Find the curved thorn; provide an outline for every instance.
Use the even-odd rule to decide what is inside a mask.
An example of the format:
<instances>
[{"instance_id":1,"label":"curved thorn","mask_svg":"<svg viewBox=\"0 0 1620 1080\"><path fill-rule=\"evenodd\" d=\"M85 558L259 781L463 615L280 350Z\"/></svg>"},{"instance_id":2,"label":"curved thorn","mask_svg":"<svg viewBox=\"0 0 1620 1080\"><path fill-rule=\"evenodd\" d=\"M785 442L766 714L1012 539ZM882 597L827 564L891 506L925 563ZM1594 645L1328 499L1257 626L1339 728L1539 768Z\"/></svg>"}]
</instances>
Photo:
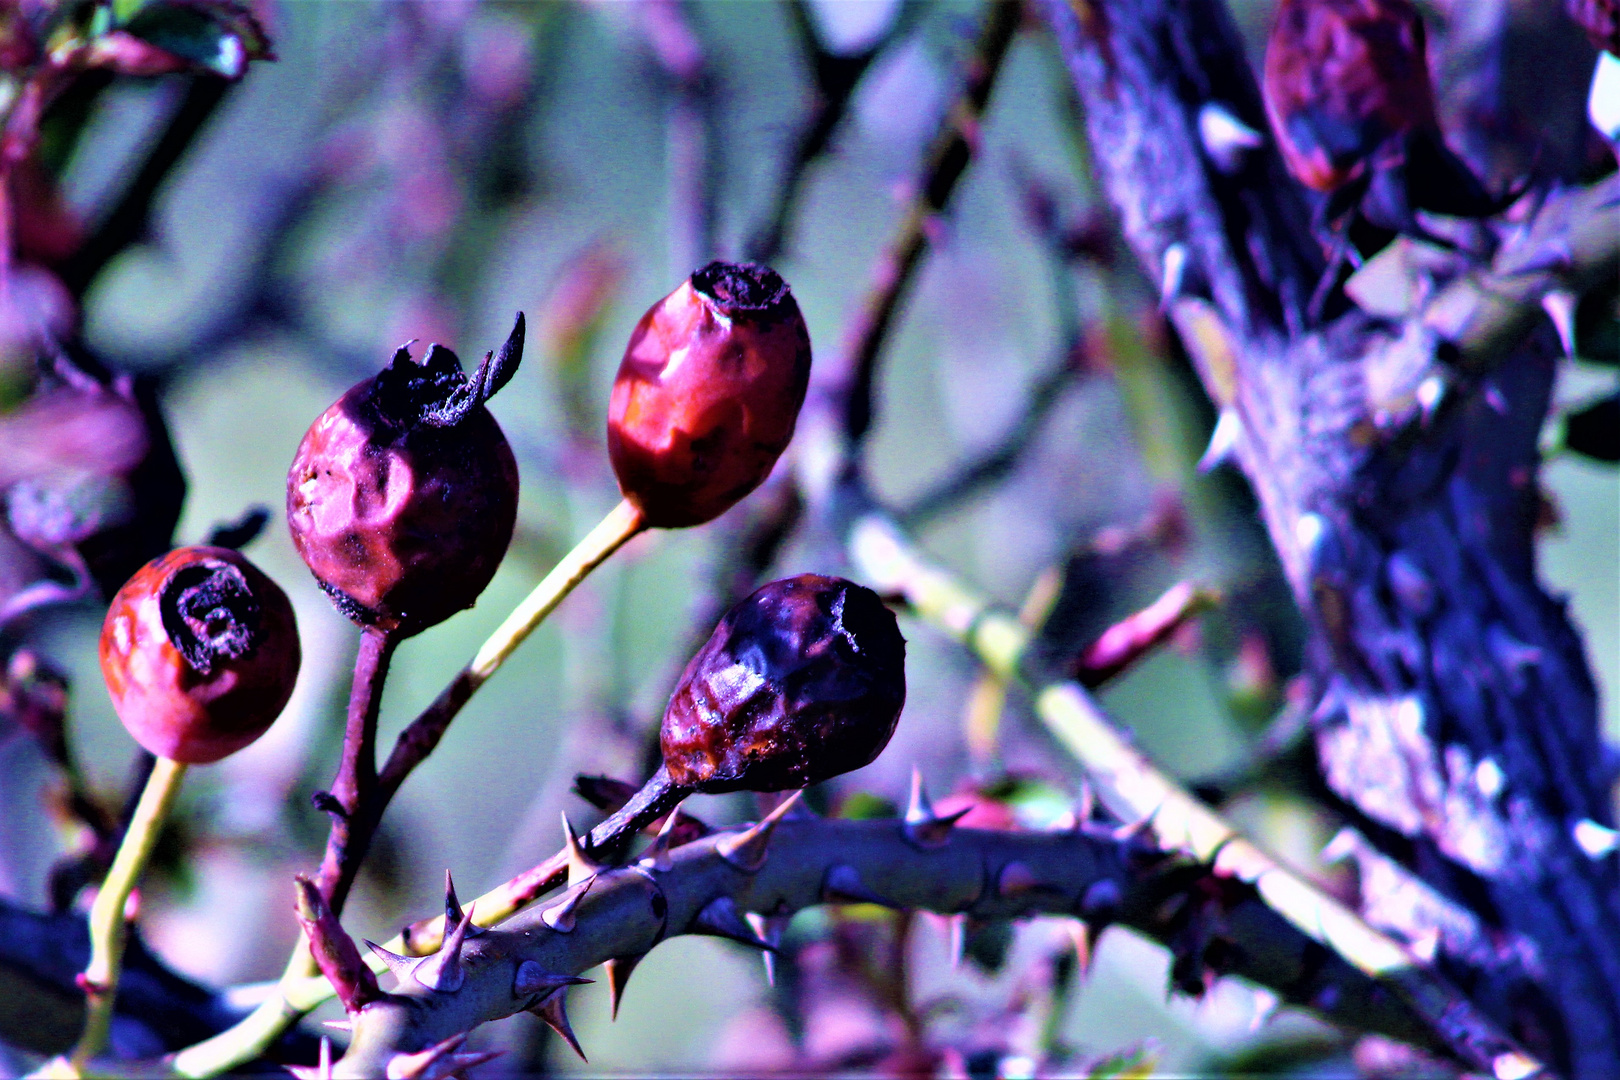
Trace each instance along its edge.
<instances>
[{"instance_id":1,"label":"curved thorn","mask_svg":"<svg viewBox=\"0 0 1620 1080\"><path fill-rule=\"evenodd\" d=\"M715 850L726 862L746 873L755 873L764 865L772 832L779 821L788 813L803 794L802 788L782 802L760 821L743 832L724 835L716 843Z\"/></svg>"},{"instance_id":2,"label":"curved thorn","mask_svg":"<svg viewBox=\"0 0 1620 1080\"><path fill-rule=\"evenodd\" d=\"M387 1080L436 1080L449 1075L448 1071L434 1068L446 1055L450 1055L464 1044L468 1036L468 1032L460 1032L421 1051L413 1053L396 1053L388 1061L385 1073Z\"/></svg>"},{"instance_id":3,"label":"curved thorn","mask_svg":"<svg viewBox=\"0 0 1620 1080\"><path fill-rule=\"evenodd\" d=\"M402 977L409 974L417 961L413 959L393 953L368 939L363 939L363 943L367 948L381 959L393 974Z\"/></svg>"},{"instance_id":4,"label":"curved thorn","mask_svg":"<svg viewBox=\"0 0 1620 1080\"><path fill-rule=\"evenodd\" d=\"M548 993L567 986L589 984L594 980L575 976L560 975L546 972L538 962L531 960L525 960L519 965L515 974L513 993L515 997L525 998L541 993Z\"/></svg>"},{"instance_id":5,"label":"curved thorn","mask_svg":"<svg viewBox=\"0 0 1620 1080\"><path fill-rule=\"evenodd\" d=\"M452 992L459 989L465 978L460 962L460 954L471 923L474 904L469 906L454 928L445 939L438 952L418 962L413 971L413 977L426 988L442 992Z\"/></svg>"},{"instance_id":6,"label":"curved thorn","mask_svg":"<svg viewBox=\"0 0 1620 1080\"><path fill-rule=\"evenodd\" d=\"M604 962L610 992L611 1012L611 1020L616 1020L624 990L632 974L647 953L639 953L612 958Z\"/></svg>"},{"instance_id":7,"label":"curved thorn","mask_svg":"<svg viewBox=\"0 0 1620 1080\"><path fill-rule=\"evenodd\" d=\"M775 954L779 947L783 933L792 916L768 916L753 912L746 912L745 918L754 935L771 947L761 952L767 984L774 987L775 983Z\"/></svg>"},{"instance_id":8,"label":"curved thorn","mask_svg":"<svg viewBox=\"0 0 1620 1080\"><path fill-rule=\"evenodd\" d=\"M561 902L546 909L542 914L542 921L555 932L565 934L571 932L576 924L576 909L595 883L597 877L593 874L571 890Z\"/></svg>"},{"instance_id":9,"label":"curved thorn","mask_svg":"<svg viewBox=\"0 0 1620 1080\"><path fill-rule=\"evenodd\" d=\"M596 874L602 869L601 865L592 860L572 826L565 811L562 815L565 845L568 861L568 885L572 886Z\"/></svg>"},{"instance_id":10,"label":"curved thorn","mask_svg":"<svg viewBox=\"0 0 1620 1080\"><path fill-rule=\"evenodd\" d=\"M654 840L643 853L641 861L650 862L653 869L659 872L668 872L673 866L670 858L671 840L681 810L677 805L666 817L663 824Z\"/></svg>"},{"instance_id":11,"label":"curved thorn","mask_svg":"<svg viewBox=\"0 0 1620 1080\"><path fill-rule=\"evenodd\" d=\"M949 951L952 969L960 969L965 953L967 915L963 913L958 913L949 917Z\"/></svg>"},{"instance_id":12,"label":"curved thorn","mask_svg":"<svg viewBox=\"0 0 1620 1080\"><path fill-rule=\"evenodd\" d=\"M565 994L558 990L527 1010L548 1024L575 1052L584 1061L588 1061L572 1029L566 1014Z\"/></svg>"}]
</instances>

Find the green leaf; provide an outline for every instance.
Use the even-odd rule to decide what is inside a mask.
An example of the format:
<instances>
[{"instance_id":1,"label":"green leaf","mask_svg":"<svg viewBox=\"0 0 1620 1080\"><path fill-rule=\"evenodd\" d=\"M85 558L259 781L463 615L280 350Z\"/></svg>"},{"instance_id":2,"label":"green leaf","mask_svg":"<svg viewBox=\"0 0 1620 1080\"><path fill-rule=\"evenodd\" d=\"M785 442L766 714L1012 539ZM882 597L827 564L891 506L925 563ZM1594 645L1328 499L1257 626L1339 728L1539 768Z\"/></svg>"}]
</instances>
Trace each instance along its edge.
<instances>
[{"instance_id":1,"label":"green leaf","mask_svg":"<svg viewBox=\"0 0 1620 1080\"><path fill-rule=\"evenodd\" d=\"M257 59L273 59L269 41L257 20L246 7L231 0L145 0L124 26L129 33L184 60L200 70L212 72L233 80L241 77L249 61Z\"/></svg>"}]
</instances>

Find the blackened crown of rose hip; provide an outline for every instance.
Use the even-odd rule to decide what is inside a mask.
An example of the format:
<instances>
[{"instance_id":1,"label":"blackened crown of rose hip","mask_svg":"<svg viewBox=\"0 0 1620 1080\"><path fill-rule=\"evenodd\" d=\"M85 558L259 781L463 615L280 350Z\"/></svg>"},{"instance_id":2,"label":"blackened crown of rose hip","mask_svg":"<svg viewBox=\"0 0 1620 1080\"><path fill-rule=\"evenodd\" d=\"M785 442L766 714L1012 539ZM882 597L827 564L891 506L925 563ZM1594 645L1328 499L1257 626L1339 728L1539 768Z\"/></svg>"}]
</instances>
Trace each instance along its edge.
<instances>
[{"instance_id":1,"label":"blackened crown of rose hip","mask_svg":"<svg viewBox=\"0 0 1620 1080\"><path fill-rule=\"evenodd\" d=\"M403 345L379 374L356 385L315 421L298 449L288 477L287 507L289 526L298 551L336 607L357 623L401 634L414 634L471 605L493 576L509 544L516 518L518 474L511 448L484 403L510 380L521 359L526 326L520 312L508 340L469 377L452 351L435 343L418 364Z\"/></svg>"},{"instance_id":2,"label":"blackened crown of rose hip","mask_svg":"<svg viewBox=\"0 0 1620 1080\"><path fill-rule=\"evenodd\" d=\"M727 612L712 635L687 666L667 707L661 730L661 748L671 780L679 787L713 793L737 790L769 791L803 787L868 764L883 750L892 735L905 700L905 644L895 618L873 591L840 578L806 574L769 583Z\"/></svg>"},{"instance_id":3,"label":"blackened crown of rose hip","mask_svg":"<svg viewBox=\"0 0 1620 1080\"><path fill-rule=\"evenodd\" d=\"M217 662L244 659L263 640L261 608L240 568L227 563L188 565L176 571L159 589L159 607L162 624L172 645L199 674L208 676Z\"/></svg>"},{"instance_id":4,"label":"blackened crown of rose hip","mask_svg":"<svg viewBox=\"0 0 1620 1080\"><path fill-rule=\"evenodd\" d=\"M768 313L783 307L791 295L788 285L781 276L769 267L753 263L735 264L716 260L693 272L690 278L694 289L715 302L716 306L728 315L743 313Z\"/></svg>"}]
</instances>

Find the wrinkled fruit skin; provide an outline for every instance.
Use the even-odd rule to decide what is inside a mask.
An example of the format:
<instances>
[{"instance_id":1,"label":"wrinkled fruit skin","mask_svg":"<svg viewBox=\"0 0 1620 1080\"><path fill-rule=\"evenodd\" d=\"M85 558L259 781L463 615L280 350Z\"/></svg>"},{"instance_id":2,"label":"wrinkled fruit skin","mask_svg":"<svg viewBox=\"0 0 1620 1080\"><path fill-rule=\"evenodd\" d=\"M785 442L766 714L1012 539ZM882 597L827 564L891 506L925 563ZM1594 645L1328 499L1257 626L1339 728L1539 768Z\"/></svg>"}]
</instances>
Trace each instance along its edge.
<instances>
[{"instance_id":1,"label":"wrinkled fruit skin","mask_svg":"<svg viewBox=\"0 0 1620 1080\"><path fill-rule=\"evenodd\" d=\"M622 491L641 511L648 527L688 527L714 519L763 482L791 439L808 384L812 353L807 328L789 288L775 272L759 266L711 263L646 312L633 331L611 393L607 433L609 454Z\"/></svg>"},{"instance_id":2,"label":"wrinkled fruit skin","mask_svg":"<svg viewBox=\"0 0 1620 1080\"><path fill-rule=\"evenodd\" d=\"M296 681L301 655L294 613L283 591L239 553L223 548L196 546L177 549L145 565L114 596L101 633L99 661L117 715L137 742L152 753L188 764L208 764L236 752L263 734L285 706Z\"/></svg>"},{"instance_id":3,"label":"wrinkled fruit skin","mask_svg":"<svg viewBox=\"0 0 1620 1080\"><path fill-rule=\"evenodd\" d=\"M894 616L871 590L843 579L807 574L770 583L731 609L686 668L666 710L661 729L661 746L666 766L675 785L710 793L738 790L770 791L800 788L868 764L884 749L893 732L905 700L904 643Z\"/></svg>"},{"instance_id":4,"label":"wrinkled fruit skin","mask_svg":"<svg viewBox=\"0 0 1620 1080\"><path fill-rule=\"evenodd\" d=\"M287 477L287 517L296 548L330 598L355 622L407 636L421 631L472 605L493 577L510 543L517 514L518 470L511 449L493 416L481 404L453 427L395 420L374 391L378 380L370 378L352 388L314 422L300 444Z\"/></svg>"}]
</instances>

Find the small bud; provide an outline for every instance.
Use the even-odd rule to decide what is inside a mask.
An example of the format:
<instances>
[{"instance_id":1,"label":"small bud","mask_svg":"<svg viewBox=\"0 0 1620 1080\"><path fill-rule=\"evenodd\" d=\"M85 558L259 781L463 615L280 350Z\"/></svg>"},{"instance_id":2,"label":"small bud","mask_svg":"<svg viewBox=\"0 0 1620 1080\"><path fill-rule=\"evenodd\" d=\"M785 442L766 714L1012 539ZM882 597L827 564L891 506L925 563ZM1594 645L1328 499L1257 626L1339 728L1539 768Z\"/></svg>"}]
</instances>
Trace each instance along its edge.
<instances>
[{"instance_id":1,"label":"small bud","mask_svg":"<svg viewBox=\"0 0 1620 1080\"><path fill-rule=\"evenodd\" d=\"M362 959L357 948L310 879L300 875L295 878L297 918L309 942L311 953L322 973L332 985L347 1013L353 1013L383 996L374 974Z\"/></svg>"},{"instance_id":2,"label":"small bud","mask_svg":"<svg viewBox=\"0 0 1620 1080\"><path fill-rule=\"evenodd\" d=\"M241 555L225 548L181 547L147 564L118 591L109 607L100 638L101 667L115 710L131 735L152 754L189 764L207 764L234 753L263 734L285 706L296 681L301 655L293 609L282 590Z\"/></svg>"},{"instance_id":3,"label":"small bud","mask_svg":"<svg viewBox=\"0 0 1620 1080\"><path fill-rule=\"evenodd\" d=\"M609 454L623 494L641 510L648 527L685 527L714 519L763 482L790 441L808 384L812 351L806 326L788 286L773 270L757 265L714 262L693 273L690 279L647 311L633 331L611 393L607 431Z\"/></svg>"},{"instance_id":4,"label":"small bud","mask_svg":"<svg viewBox=\"0 0 1620 1080\"><path fill-rule=\"evenodd\" d=\"M504 557L516 520L518 477L513 451L483 403L509 379L521 358L524 328L521 314L499 356L489 356L469 380L452 352L434 344L420 364L402 346L382 373L355 386L316 420L301 442L287 477L287 516L294 544L322 587L342 612L357 623L405 635L415 634L472 605Z\"/></svg>"},{"instance_id":5,"label":"small bud","mask_svg":"<svg viewBox=\"0 0 1620 1080\"><path fill-rule=\"evenodd\" d=\"M1025 863L1013 861L1005 865L997 878L997 894L1004 898L1014 899L1040 887L1039 879Z\"/></svg>"},{"instance_id":6,"label":"small bud","mask_svg":"<svg viewBox=\"0 0 1620 1080\"><path fill-rule=\"evenodd\" d=\"M711 637L687 665L663 718L661 744L666 768L676 786L709 793L739 790L771 791L805 787L870 763L889 742L905 699L904 644L894 616L871 590L842 579L807 574L770 583L728 611Z\"/></svg>"}]
</instances>

